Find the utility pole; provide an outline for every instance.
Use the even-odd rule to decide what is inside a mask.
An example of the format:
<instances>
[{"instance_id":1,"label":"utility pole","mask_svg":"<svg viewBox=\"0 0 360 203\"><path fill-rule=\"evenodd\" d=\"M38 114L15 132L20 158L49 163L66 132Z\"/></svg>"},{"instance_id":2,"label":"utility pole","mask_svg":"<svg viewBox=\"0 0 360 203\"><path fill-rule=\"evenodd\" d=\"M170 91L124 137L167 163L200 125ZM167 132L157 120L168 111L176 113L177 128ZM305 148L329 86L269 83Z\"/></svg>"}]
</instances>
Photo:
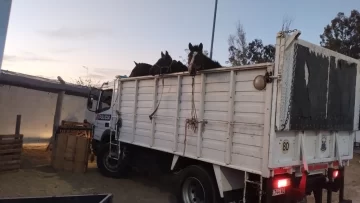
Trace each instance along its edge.
<instances>
[{"instance_id":1,"label":"utility pole","mask_svg":"<svg viewBox=\"0 0 360 203\"><path fill-rule=\"evenodd\" d=\"M212 35L211 44L210 55L210 59L212 59L213 49L214 36L215 30L216 18L217 8L218 0L215 0L215 6L214 13L213 24Z\"/></svg>"},{"instance_id":2,"label":"utility pole","mask_svg":"<svg viewBox=\"0 0 360 203\"><path fill-rule=\"evenodd\" d=\"M1 73L1 69L4 53L5 44L8 26L9 21L10 13L11 8L12 0L0 0L0 75Z\"/></svg>"}]
</instances>

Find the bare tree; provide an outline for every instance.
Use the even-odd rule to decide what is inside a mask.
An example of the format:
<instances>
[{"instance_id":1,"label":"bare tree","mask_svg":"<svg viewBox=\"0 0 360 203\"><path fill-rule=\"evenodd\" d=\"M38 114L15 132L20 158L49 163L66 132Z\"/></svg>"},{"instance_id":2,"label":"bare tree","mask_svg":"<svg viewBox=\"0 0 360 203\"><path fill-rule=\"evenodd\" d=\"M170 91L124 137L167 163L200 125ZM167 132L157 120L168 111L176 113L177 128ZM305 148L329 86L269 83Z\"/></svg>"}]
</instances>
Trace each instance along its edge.
<instances>
[{"instance_id":1,"label":"bare tree","mask_svg":"<svg viewBox=\"0 0 360 203\"><path fill-rule=\"evenodd\" d=\"M100 81L96 81L90 78L85 78L79 77L79 78L75 80L75 83L78 85L85 86L93 88L94 87L99 87L101 85Z\"/></svg>"},{"instance_id":2,"label":"bare tree","mask_svg":"<svg viewBox=\"0 0 360 203\"><path fill-rule=\"evenodd\" d=\"M228 52L229 50L229 59L227 62L234 66L246 65L259 63L270 62L274 62L275 50L275 46L271 44L267 45L264 45L261 39L255 39L247 44L246 38L246 34L245 30L240 22L237 23L235 34L229 36L228 41L229 47ZM290 28L293 20L288 17L284 17L283 20L281 30L284 31L288 31Z\"/></svg>"}]
</instances>

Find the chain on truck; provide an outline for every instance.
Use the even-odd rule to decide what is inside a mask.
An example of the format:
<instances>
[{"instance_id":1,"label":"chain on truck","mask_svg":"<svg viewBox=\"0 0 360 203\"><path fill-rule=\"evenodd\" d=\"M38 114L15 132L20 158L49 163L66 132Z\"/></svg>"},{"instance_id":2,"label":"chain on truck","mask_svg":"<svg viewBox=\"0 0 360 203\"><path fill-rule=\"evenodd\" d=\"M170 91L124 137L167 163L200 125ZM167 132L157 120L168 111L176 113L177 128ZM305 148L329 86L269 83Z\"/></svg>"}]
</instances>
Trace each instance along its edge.
<instances>
[{"instance_id":1,"label":"chain on truck","mask_svg":"<svg viewBox=\"0 0 360 203\"><path fill-rule=\"evenodd\" d=\"M324 48L299 39L300 31L294 30L290 32L278 32L276 40L275 62L235 67L228 67L199 71L194 77L188 73L176 73L158 76L148 76L128 78L118 77L112 82L104 83L99 93L94 90L89 93L88 109L96 113L92 146L94 152L97 156L97 165L103 175L117 178L126 176L128 171L134 168L153 172L172 173L175 180L174 192L181 202L188 203L204 202L208 203L223 202L260 202L264 203L279 202L291 203L296 202L306 202L306 196L314 195L316 203L323 202L322 192L326 191L326 202L331 202L335 192L339 192L336 198L339 203L352 202L344 199L344 185L345 167L353 156L353 140L355 131L359 128L360 87L359 74L359 61ZM192 118L192 129L186 126Z\"/></svg>"}]
</instances>

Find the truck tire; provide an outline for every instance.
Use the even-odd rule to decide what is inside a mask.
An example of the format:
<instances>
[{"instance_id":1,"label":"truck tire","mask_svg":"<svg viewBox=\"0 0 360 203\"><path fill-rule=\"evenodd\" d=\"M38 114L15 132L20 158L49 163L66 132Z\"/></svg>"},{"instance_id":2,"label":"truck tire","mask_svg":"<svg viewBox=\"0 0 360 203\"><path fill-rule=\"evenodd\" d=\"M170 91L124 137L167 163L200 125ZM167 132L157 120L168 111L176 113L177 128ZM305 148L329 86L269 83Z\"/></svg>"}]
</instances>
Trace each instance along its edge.
<instances>
[{"instance_id":1,"label":"truck tire","mask_svg":"<svg viewBox=\"0 0 360 203\"><path fill-rule=\"evenodd\" d=\"M118 160L114 160L116 159L109 158L109 149L110 151L109 143L106 144L103 144L100 148L98 152L97 159L97 166L100 172L103 176L114 178L121 178L126 177L129 170L128 161L128 157L123 155L127 155L126 151L127 149L122 147L120 159ZM116 153L115 149L112 153Z\"/></svg>"},{"instance_id":2,"label":"truck tire","mask_svg":"<svg viewBox=\"0 0 360 203\"><path fill-rule=\"evenodd\" d=\"M216 203L220 202L220 199L218 187L214 177L210 172L203 167L198 165L189 166L183 170L177 175L179 179L179 183L177 193L178 202L185 203L195 203L199 202L206 203Z\"/></svg>"}]
</instances>

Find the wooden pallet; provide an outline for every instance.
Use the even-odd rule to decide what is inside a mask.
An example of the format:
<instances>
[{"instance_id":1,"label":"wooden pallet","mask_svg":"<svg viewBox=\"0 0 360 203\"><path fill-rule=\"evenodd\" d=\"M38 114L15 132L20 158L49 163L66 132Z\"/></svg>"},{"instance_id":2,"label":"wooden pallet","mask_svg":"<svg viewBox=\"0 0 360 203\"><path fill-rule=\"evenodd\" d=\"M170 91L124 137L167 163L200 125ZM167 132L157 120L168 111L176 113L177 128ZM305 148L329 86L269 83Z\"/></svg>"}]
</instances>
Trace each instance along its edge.
<instances>
[{"instance_id":1,"label":"wooden pallet","mask_svg":"<svg viewBox=\"0 0 360 203\"><path fill-rule=\"evenodd\" d=\"M21 156L23 141L23 135L19 134L17 135L0 135L0 171L18 170L20 167L21 160Z\"/></svg>"}]
</instances>

